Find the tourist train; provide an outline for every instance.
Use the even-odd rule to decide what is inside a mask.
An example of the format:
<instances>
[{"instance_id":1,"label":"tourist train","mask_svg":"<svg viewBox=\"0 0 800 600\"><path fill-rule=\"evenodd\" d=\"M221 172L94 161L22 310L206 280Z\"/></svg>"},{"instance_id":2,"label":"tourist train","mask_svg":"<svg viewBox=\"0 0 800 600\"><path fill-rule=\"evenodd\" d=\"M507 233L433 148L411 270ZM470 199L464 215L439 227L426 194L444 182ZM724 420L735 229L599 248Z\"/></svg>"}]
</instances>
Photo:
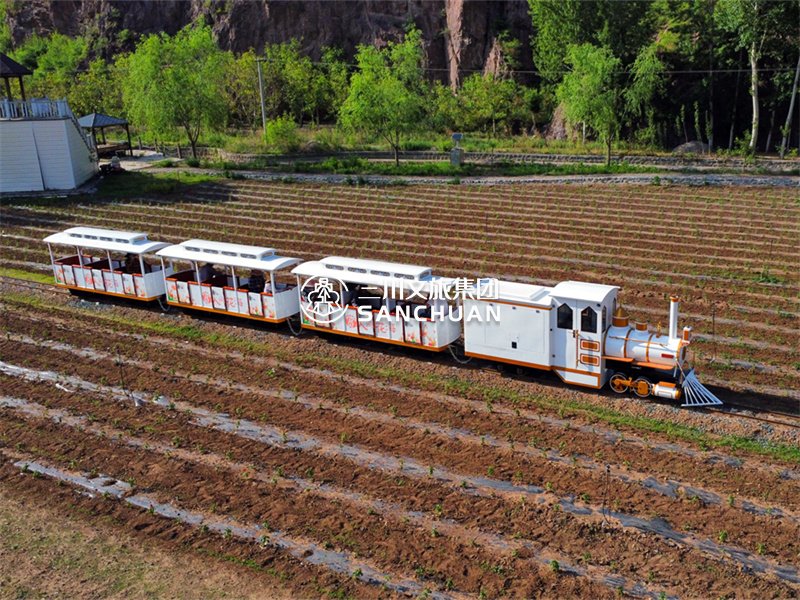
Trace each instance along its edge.
<instances>
[{"instance_id":1,"label":"tourist train","mask_svg":"<svg viewBox=\"0 0 800 600\"><path fill-rule=\"evenodd\" d=\"M607 385L615 392L680 401L682 406L708 406L722 403L697 380L686 351L692 342L692 327L679 328L679 298L670 297L668 329L631 321L618 299L618 286L570 281L550 287L486 278L451 278L435 275L430 267L373 260L332 256L310 261L278 255L273 248L194 239L175 244L153 241L144 233L76 226L46 238L57 285L78 293L101 294L273 323L287 323L296 335L305 329L434 352L448 351L461 363L473 358L554 372L566 383L598 390ZM70 247L75 253L57 258L53 247Z\"/></svg>"}]
</instances>

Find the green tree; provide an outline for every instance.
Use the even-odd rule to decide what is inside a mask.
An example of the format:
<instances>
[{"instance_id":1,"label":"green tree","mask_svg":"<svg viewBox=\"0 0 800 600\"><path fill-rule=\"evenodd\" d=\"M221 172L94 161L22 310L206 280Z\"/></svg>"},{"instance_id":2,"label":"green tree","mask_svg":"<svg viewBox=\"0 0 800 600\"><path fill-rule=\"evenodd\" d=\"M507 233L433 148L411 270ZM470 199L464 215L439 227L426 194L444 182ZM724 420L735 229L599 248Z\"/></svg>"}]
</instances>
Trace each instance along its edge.
<instances>
[{"instance_id":1,"label":"green tree","mask_svg":"<svg viewBox=\"0 0 800 600\"><path fill-rule=\"evenodd\" d=\"M654 101L657 94L664 90L664 65L658 55L658 47L655 43L645 47L634 62L632 68L632 81L624 93L627 113L634 121L641 119L645 120L647 125L642 131L642 140L651 143L655 143L655 114Z\"/></svg>"},{"instance_id":2,"label":"green tree","mask_svg":"<svg viewBox=\"0 0 800 600\"><path fill-rule=\"evenodd\" d=\"M738 47L746 50L750 66L750 92L752 100L752 116L749 146L750 151L755 151L758 139L760 115L759 88L759 64L770 36L781 38L777 34L790 18L793 2L771 2L767 0L718 0L715 15L720 27L736 34ZM793 22L795 29L794 34L796 37L796 16Z\"/></svg>"},{"instance_id":3,"label":"green tree","mask_svg":"<svg viewBox=\"0 0 800 600\"><path fill-rule=\"evenodd\" d=\"M40 96L54 98L66 98L88 53L88 47L85 38L81 37L72 38L55 32L48 37L31 36L11 54L13 58L34 72L27 86L29 96Z\"/></svg>"},{"instance_id":4,"label":"green tree","mask_svg":"<svg viewBox=\"0 0 800 600\"><path fill-rule=\"evenodd\" d=\"M534 62L546 81L559 82L564 73L564 64L570 46L587 43L608 48L614 56L618 57L624 66L634 61L640 49L654 32L650 15L651 2L647 0L631 0L623 2L615 0L528 0L535 34L532 40Z\"/></svg>"},{"instance_id":5,"label":"green tree","mask_svg":"<svg viewBox=\"0 0 800 600\"><path fill-rule=\"evenodd\" d=\"M424 79L424 55L419 30L410 29L402 42L388 44L386 48L380 50L371 46L360 46L356 58L358 71L352 76L348 96L340 111L339 124L346 129L366 132L377 135L387 141L394 153L395 163L399 165L399 152L401 137L419 128L424 114L424 102L427 95L427 85Z\"/></svg>"},{"instance_id":6,"label":"green tree","mask_svg":"<svg viewBox=\"0 0 800 600\"><path fill-rule=\"evenodd\" d=\"M225 78L226 95L228 103L228 111L232 121L238 125L254 129L261 125L259 87L258 89L256 53L251 49L236 57L229 57Z\"/></svg>"},{"instance_id":7,"label":"green tree","mask_svg":"<svg viewBox=\"0 0 800 600\"><path fill-rule=\"evenodd\" d=\"M610 166L612 141L619 127L618 113L620 92L617 82L617 72L620 62L608 49L587 44L569 46L566 61L572 70L566 74L557 89L558 100L564 105L568 121L572 123L585 122L600 136L606 147L606 164Z\"/></svg>"},{"instance_id":8,"label":"green tree","mask_svg":"<svg viewBox=\"0 0 800 600\"><path fill-rule=\"evenodd\" d=\"M324 118L335 118L348 95L348 73L347 66L342 57L342 50L335 48L323 48L322 55L319 65L315 69L312 94L313 113L312 118L318 124Z\"/></svg>"},{"instance_id":9,"label":"green tree","mask_svg":"<svg viewBox=\"0 0 800 600\"><path fill-rule=\"evenodd\" d=\"M502 78L490 73L483 75L476 73L466 79L459 93L459 105L463 113L463 123L466 129L481 129L489 127L493 136L497 134L497 123L504 123L508 130L508 121L514 112L515 101L520 95L520 91L516 83L511 79Z\"/></svg>"},{"instance_id":10,"label":"green tree","mask_svg":"<svg viewBox=\"0 0 800 600\"><path fill-rule=\"evenodd\" d=\"M128 59L123 86L123 98L129 118L135 123L145 127L156 136L168 136L181 128L186 135L195 158L197 141L203 128L219 129L224 126L227 116L227 106L224 84L229 55L219 49L213 38L211 30L208 26L187 26L173 37L163 34L149 36L141 41Z\"/></svg>"},{"instance_id":11,"label":"green tree","mask_svg":"<svg viewBox=\"0 0 800 600\"><path fill-rule=\"evenodd\" d=\"M75 113L80 115L95 112L100 112L121 117L123 113L120 71L116 61L110 64L101 58L97 58L90 62L88 68L77 76L67 95L70 106ZM119 65L124 64L124 60L121 56L118 60Z\"/></svg>"},{"instance_id":12,"label":"green tree","mask_svg":"<svg viewBox=\"0 0 800 600\"><path fill-rule=\"evenodd\" d=\"M289 112L298 123L302 124L305 117L313 117L315 109L315 98L314 87L315 73L314 66L309 57L301 55L299 40L293 38L290 42L281 44L269 44L265 46L262 67L264 81L266 114L269 118L275 118Z\"/></svg>"}]
</instances>

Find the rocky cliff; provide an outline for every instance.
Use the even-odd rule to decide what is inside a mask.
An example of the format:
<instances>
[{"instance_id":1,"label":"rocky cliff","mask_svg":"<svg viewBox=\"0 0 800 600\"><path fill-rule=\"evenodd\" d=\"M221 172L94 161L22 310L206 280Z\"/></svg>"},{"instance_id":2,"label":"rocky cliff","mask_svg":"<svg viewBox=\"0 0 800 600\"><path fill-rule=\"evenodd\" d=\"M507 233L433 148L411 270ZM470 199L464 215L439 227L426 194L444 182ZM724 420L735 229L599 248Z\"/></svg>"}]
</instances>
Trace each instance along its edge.
<instances>
[{"instance_id":1,"label":"rocky cliff","mask_svg":"<svg viewBox=\"0 0 800 600\"><path fill-rule=\"evenodd\" d=\"M89 37L95 50L106 55L131 48L140 35L162 31L174 33L187 24L200 19L211 25L222 47L238 52L253 48L260 50L265 43L283 42L293 38L301 39L304 51L316 59L324 46L340 46L351 57L359 44L381 44L399 37L407 26L412 23L422 31L425 40L429 66L434 77L454 84L470 72L496 69L500 47L498 37L503 34L520 41L517 59L520 69L531 69L531 54L528 42L532 27L526 0L481 1L459 0L307 0L180 0L143 1L139 0L28 0L7 3L6 15L15 43L32 33L45 34L55 31L72 35L82 34Z\"/></svg>"}]
</instances>

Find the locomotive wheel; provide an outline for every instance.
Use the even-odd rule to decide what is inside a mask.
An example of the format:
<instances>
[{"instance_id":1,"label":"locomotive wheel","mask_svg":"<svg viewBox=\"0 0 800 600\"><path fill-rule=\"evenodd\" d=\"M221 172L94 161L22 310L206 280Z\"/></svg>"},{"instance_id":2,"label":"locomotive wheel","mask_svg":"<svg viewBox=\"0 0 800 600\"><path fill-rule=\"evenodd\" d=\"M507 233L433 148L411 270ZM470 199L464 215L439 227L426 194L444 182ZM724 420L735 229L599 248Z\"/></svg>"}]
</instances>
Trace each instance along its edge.
<instances>
[{"instance_id":1,"label":"locomotive wheel","mask_svg":"<svg viewBox=\"0 0 800 600\"><path fill-rule=\"evenodd\" d=\"M641 377L636 379L631 386L632 392L637 396L641 398L645 398L649 396L652 390L652 384L646 377Z\"/></svg>"},{"instance_id":2,"label":"locomotive wheel","mask_svg":"<svg viewBox=\"0 0 800 600\"><path fill-rule=\"evenodd\" d=\"M621 373L616 373L610 378L609 383L610 388L615 392L619 394L622 394L628 391L630 383L630 379Z\"/></svg>"}]
</instances>

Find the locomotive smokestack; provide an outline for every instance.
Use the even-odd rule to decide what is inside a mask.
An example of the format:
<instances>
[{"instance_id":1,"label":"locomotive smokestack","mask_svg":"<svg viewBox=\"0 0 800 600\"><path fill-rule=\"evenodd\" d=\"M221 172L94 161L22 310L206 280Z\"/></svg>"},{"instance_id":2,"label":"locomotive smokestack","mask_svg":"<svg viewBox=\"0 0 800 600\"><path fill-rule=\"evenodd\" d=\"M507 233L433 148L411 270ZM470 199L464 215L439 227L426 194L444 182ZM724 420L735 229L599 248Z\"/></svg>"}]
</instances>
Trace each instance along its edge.
<instances>
[{"instance_id":1,"label":"locomotive smokestack","mask_svg":"<svg viewBox=\"0 0 800 600\"><path fill-rule=\"evenodd\" d=\"M671 296L670 299L669 328L669 339L678 339L678 322L680 299L676 296Z\"/></svg>"}]
</instances>

